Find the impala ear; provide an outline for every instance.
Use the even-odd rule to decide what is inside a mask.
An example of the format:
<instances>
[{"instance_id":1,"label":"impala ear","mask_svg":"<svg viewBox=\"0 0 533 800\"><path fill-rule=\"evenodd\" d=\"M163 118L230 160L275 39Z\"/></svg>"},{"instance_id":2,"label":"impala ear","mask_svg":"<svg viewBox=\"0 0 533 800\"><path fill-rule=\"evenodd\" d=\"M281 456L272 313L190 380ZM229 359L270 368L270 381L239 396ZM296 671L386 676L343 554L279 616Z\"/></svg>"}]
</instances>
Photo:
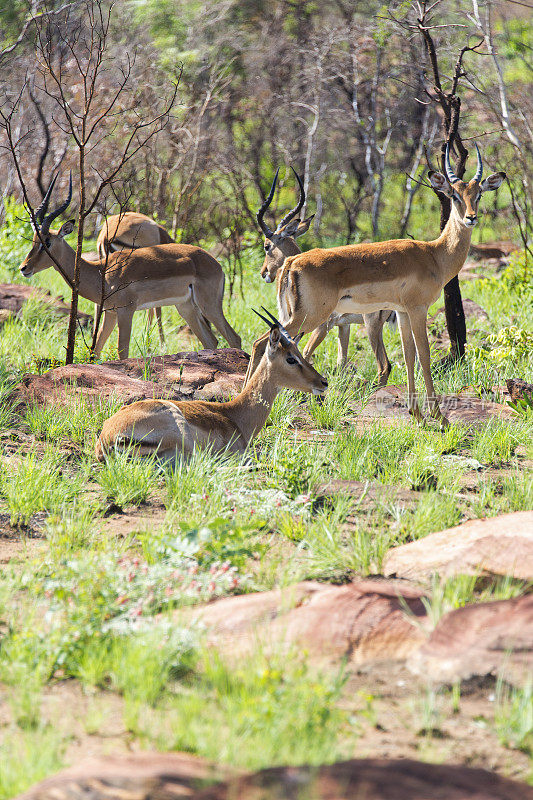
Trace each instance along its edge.
<instances>
[{"instance_id":1,"label":"impala ear","mask_svg":"<svg viewBox=\"0 0 533 800\"><path fill-rule=\"evenodd\" d=\"M506 172L498 172L492 174L482 181L480 186L482 191L489 191L496 190L502 183L506 177Z\"/></svg>"},{"instance_id":2,"label":"impala ear","mask_svg":"<svg viewBox=\"0 0 533 800\"><path fill-rule=\"evenodd\" d=\"M432 188L450 197L452 196L452 190L450 185L446 177L440 172L430 170L428 173L428 177Z\"/></svg>"},{"instance_id":3,"label":"impala ear","mask_svg":"<svg viewBox=\"0 0 533 800\"><path fill-rule=\"evenodd\" d=\"M281 339L281 333L278 327L273 327L270 332L269 340L268 355L271 359L275 354L279 346Z\"/></svg>"},{"instance_id":4,"label":"impala ear","mask_svg":"<svg viewBox=\"0 0 533 800\"><path fill-rule=\"evenodd\" d=\"M295 237L299 237L307 232L313 219L314 219L315 213L310 216L299 223L296 233L295 232Z\"/></svg>"},{"instance_id":5,"label":"impala ear","mask_svg":"<svg viewBox=\"0 0 533 800\"><path fill-rule=\"evenodd\" d=\"M59 238L63 238L73 232L75 225L74 220L69 220L63 224L60 229L58 233Z\"/></svg>"},{"instance_id":6,"label":"impala ear","mask_svg":"<svg viewBox=\"0 0 533 800\"><path fill-rule=\"evenodd\" d=\"M282 229L282 233L283 237L291 236L295 238L304 234L308 231L310 224L313 219L315 215L314 214L302 221L295 219L291 221Z\"/></svg>"}]
</instances>

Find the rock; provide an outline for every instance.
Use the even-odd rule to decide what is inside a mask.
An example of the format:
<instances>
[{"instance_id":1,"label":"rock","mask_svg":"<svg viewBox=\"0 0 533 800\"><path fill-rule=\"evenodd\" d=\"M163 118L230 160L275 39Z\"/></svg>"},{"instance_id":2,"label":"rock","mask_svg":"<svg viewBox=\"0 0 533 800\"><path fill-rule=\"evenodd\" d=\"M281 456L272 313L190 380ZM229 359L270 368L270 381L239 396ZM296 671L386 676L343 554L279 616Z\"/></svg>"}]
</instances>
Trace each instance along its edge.
<instances>
[{"instance_id":1,"label":"rock","mask_svg":"<svg viewBox=\"0 0 533 800\"><path fill-rule=\"evenodd\" d=\"M521 511L490 518L469 521L450 529L434 533L416 541L393 548L386 555L382 572L387 576L396 576L407 579L428 579L436 573L445 578L460 574L484 574L506 576L527 580L533 579L533 511Z\"/></svg>"},{"instance_id":2,"label":"rock","mask_svg":"<svg viewBox=\"0 0 533 800\"><path fill-rule=\"evenodd\" d=\"M519 249L518 245L509 240L502 240L486 243L470 244L470 255L478 260L495 259L505 259L513 252Z\"/></svg>"},{"instance_id":3,"label":"rock","mask_svg":"<svg viewBox=\"0 0 533 800\"><path fill-rule=\"evenodd\" d=\"M489 316L485 310L477 303L469 299L463 299L463 306L466 320L488 320ZM440 306L429 318L431 320L435 319L440 314L444 314L444 306Z\"/></svg>"},{"instance_id":4,"label":"rock","mask_svg":"<svg viewBox=\"0 0 533 800\"><path fill-rule=\"evenodd\" d=\"M86 760L51 777L42 781L20 796L17 800L80 800L84 797L94 800L116 800L128 798L132 800L167 800L198 797L201 789L209 782L230 776L230 770L187 754L172 753L140 752L130 755L108 756Z\"/></svg>"},{"instance_id":5,"label":"rock","mask_svg":"<svg viewBox=\"0 0 533 800\"><path fill-rule=\"evenodd\" d=\"M451 423L481 424L492 418L505 418L512 419L516 417L512 410L506 405L481 398L472 392L465 391L458 394L440 397L440 407ZM383 418L411 419L408 413L406 403L406 388L390 385L379 389L374 393L365 407L361 409L361 415L370 419ZM421 406L425 403L425 395L420 392L419 399Z\"/></svg>"},{"instance_id":6,"label":"rock","mask_svg":"<svg viewBox=\"0 0 533 800\"><path fill-rule=\"evenodd\" d=\"M121 361L112 361L101 364L77 364L58 367L41 375L29 374L24 376L14 392L14 398L25 404L32 403L44 404L51 401L64 404L73 400L81 394L85 399L97 401L102 398L115 398L124 403L150 398L189 399L199 397L203 399L226 399L240 391L248 363L248 355L237 349L219 349L159 356L150 359L132 358Z\"/></svg>"},{"instance_id":7,"label":"rock","mask_svg":"<svg viewBox=\"0 0 533 800\"><path fill-rule=\"evenodd\" d=\"M358 759L323 766L277 767L246 774L213 766L202 760L185 754L141 752L124 756L108 756L87 761L43 781L19 796L17 800L79 800L84 797L93 800L118 800L125 797L136 800L179 800L184 797L194 800L294 800L309 798L316 800L456 800L533 800L533 788L486 770L447 764L435 765L412 760Z\"/></svg>"},{"instance_id":8,"label":"rock","mask_svg":"<svg viewBox=\"0 0 533 800\"><path fill-rule=\"evenodd\" d=\"M421 591L403 582L379 580L363 580L340 586L310 582L301 583L284 589L221 599L194 612L193 618L207 627L208 641L218 646L232 656L240 656L253 651L258 645L304 649L314 662L338 662L345 658L353 665L377 661L403 659L418 647L425 638L420 625L414 625L405 612L407 608L420 622L424 622L426 614Z\"/></svg>"},{"instance_id":9,"label":"rock","mask_svg":"<svg viewBox=\"0 0 533 800\"><path fill-rule=\"evenodd\" d=\"M368 758L352 760L319 767L280 767L263 770L254 774L236 777L223 784L210 787L201 794L202 800L425 800L533 800L533 789L525 784L513 781L483 769L474 769L458 765L444 764L435 765L408 759L389 760Z\"/></svg>"},{"instance_id":10,"label":"rock","mask_svg":"<svg viewBox=\"0 0 533 800\"><path fill-rule=\"evenodd\" d=\"M508 379L506 382L507 390L510 396L512 402L516 402L517 400L524 399L533 398L533 384L532 384L520 379Z\"/></svg>"},{"instance_id":11,"label":"rock","mask_svg":"<svg viewBox=\"0 0 533 800\"><path fill-rule=\"evenodd\" d=\"M70 306L58 298L54 298L50 293L41 288L23 284L7 284L0 284L0 310L6 310L12 312L13 315L19 316L24 305L29 299L37 300L50 307L59 314L65 316L70 313ZM78 318L81 324L86 325L92 324L92 316L78 310Z\"/></svg>"},{"instance_id":12,"label":"rock","mask_svg":"<svg viewBox=\"0 0 533 800\"><path fill-rule=\"evenodd\" d=\"M407 664L411 671L437 682L449 684L476 676L496 675L501 669L505 680L516 684L524 683L530 678L533 659L533 595L528 595L517 598L471 605L456 609L443 616L428 639L417 652L410 657Z\"/></svg>"}]
</instances>

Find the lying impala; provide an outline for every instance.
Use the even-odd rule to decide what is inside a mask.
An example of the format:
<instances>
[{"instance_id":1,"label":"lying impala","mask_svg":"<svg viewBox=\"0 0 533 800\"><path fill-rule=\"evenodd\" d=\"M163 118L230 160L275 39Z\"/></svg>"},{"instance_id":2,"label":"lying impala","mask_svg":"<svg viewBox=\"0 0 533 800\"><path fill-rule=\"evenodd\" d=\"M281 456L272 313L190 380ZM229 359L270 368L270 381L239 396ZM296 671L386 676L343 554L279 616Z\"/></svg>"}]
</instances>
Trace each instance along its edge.
<instances>
[{"instance_id":1,"label":"lying impala","mask_svg":"<svg viewBox=\"0 0 533 800\"><path fill-rule=\"evenodd\" d=\"M116 324L119 330L118 345L119 359L128 358L132 321L135 311L173 304L206 349L216 348L218 344L209 324L213 324L226 339L231 347L241 348L241 340L224 316L222 305L224 286L224 274L220 265L210 254L198 247L174 243L117 252L90 262L81 257L79 295L99 305L102 297L101 269L105 273L104 310L103 323L96 342L95 352L98 356ZM29 277L52 266L57 267L43 245L42 239L70 281L74 280L75 251L63 240L74 228L73 221L66 221L58 231L50 231L50 224L69 207L72 196L72 179L67 200L47 215L49 201L56 178L54 178L41 205L34 214L40 231L34 233L32 249L20 267L23 277Z\"/></svg>"},{"instance_id":2,"label":"lying impala","mask_svg":"<svg viewBox=\"0 0 533 800\"><path fill-rule=\"evenodd\" d=\"M474 177L467 183L457 178L450 165L448 148L445 157L445 174L429 171L429 179L433 188L452 198L450 218L440 236L434 241L396 240L323 249L319 248L286 258L277 275L277 296L280 320L291 336L298 336L314 329L328 320L331 314L369 313L382 309L394 309L398 314L402 345L407 371L409 412L419 421L424 418L417 404L414 372L415 346L422 369L431 416L439 420L443 426L448 424L439 407L431 375L429 346L426 327L428 307L437 300L444 286L459 273L468 253L472 230L477 222L478 205L483 192L498 189L505 177L505 172L494 173L482 181L483 165L477 144L477 167ZM254 343L245 383L249 381L261 357L265 344L265 336Z\"/></svg>"},{"instance_id":3,"label":"lying impala","mask_svg":"<svg viewBox=\"0 0 533 800\"><path fill-rule=\"evenodd\" d=\"M305 202L305 190L300 177L293 168L300 190L300 194L298 204L286 214L274 230L270 229L264 221L264 215L272 201L279 172L279 168L275 175L269 194L257 213L257 221L264 235L265 260L261 269L261 275L267 284L274 281L286 258L300 254L301 250L295 239L307 232L314 214L301 222L297 217ZM394 311L380 311L367 314L333 314L313 332L303 351L304 356L308 360L333 326L338 326L338 349L337 366L344 365L347 360L351 324L364 324L378 365L378 386L386 386L391 367L384 345L382 332L385 321L395 321Z\"/></svg>"},{"instance_id":4,"label":"lying impala","mask_svg":"<svg viewBox=\"0 0 533 800\"><path fill-rule=\"evenodd\" d=\"M101 261L105 260L106 254L126 249L145 247L161 244L170 244L175 242L164 228L148 216L135 212L124 212L124 213L108 217L99 234L97 241L97 250ZM148 318L151 325L155 311L161 345L165 342L164 333L162 325L161 307L148 309Z\"/></svg>"},{"instance_id":5,"label":"lying impala","mask_svg":"<svg viewBox=\"0 0 533 800\"><path fill-rule=\"evenodd\" d=\"M241 455L266 422L277 394L282 387L323 395L327 388L327 381L303 358L294 342L274 317L271 321L260 315L270 326L266 349L246 388L230 402L143 400L123 407L106 421L96 445L96 457L101 461L110 450L124 450L134 446L138 455L156 455L165 460L175 459L177 455L190 455L195 448L211 447L216 451L227 450Z\"/></svg>"}]
</instances>

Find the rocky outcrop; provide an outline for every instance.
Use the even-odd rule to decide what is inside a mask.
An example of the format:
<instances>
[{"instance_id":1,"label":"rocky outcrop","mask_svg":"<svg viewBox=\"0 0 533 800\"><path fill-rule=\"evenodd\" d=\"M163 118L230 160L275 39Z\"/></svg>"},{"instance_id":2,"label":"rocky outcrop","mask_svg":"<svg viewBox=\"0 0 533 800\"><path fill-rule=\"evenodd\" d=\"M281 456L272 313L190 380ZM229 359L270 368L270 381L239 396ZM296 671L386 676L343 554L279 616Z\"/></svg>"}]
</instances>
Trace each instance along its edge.
<instances>
[{"instance_id":1,"label":"rocky outcrop","mask_svg":"<svg viewBox=\"0 0 533 800\"><path fill-rule=\"evenodd\" d=\"M184 797L195 800L301 800L308 798L320 800L533 800L533 789L524 784L504 778L486 770L448 764L430 764L412 760L358 759L317 767L278 767L247 774L226 770L185 754L143 752L138 754L92 759L41 782L19 797L18 800L118 800L125 797L134 800L178 800Z\"/></svg>"},{"instance_id":2,"label":"rocky outcrop","mask_svg":"<svg viewBox=\"0 0 533 800\"><path fill-rule=\"evenodd\" d=\"M472 392L465 391L454 395L440 396L440 406L442 411L451 423L458 422L474 424L482 424L493 418L504 418L513 419L517 417L507 405L483 399ZM390 385L376 391L361 411L361 416L373 419L378 418L395 418L399 423L402 419L410 419L406 404L406 388ZM421 403L425 402L425 396L422 392L420 398Z\"/></svg>"},{"instance_id":3,"label":"rocky outcrop","mask_svg":"<svg viewBox=\"0 0 533 800\"><path fill-rule=\"evenodd\" d=\"M194 619L206 627L208 640L231 656L252 652L260 643L264 648L274 647L277 651L294 647L305 650L314 662L337 662L344 658L353 665L385 660L404 659L426 639L422 628L412 621L424 622L426 614L421 591L401 581L362 580L340 586L308 582L301 583L285 589L221 599L194 612Z\"/></svg>"},{"instance_id":4,"label":"rocky outcrop","mask_svg":"<svg viewBox=\"0 0 533 800\"><path fill-rule=\"evenodd\" d=\"M66 404L80 395L89 400L98 400L102 398L114 398L125 403L147 398L192 399L227 399L240 391L248 363L248 355L237 349L216 349L145 358L131 358L121 361L112 361L101 364L77 364L59 367L41 375L29 374L24 376L15 391L15 397L19 402L44 404L50 402Z\"/></svg>"},{"instance_id":5,"label":"rocky outcrop","mask_svg":"<svg viewBox=\"0 0 533 800\"><path fill-rule=\"evenodd\" d=\"M465 606L454 610L444 615L422 647L410 657L407 665L414 673L439 683L451 684L477 676L495 675L501 672L506 681L521 684L530 679L533 660L533 596L528 595L517 598Z\"/></svg>"},{"instance_id":6,"label":"rocky outcrop","mask_svg":"<svg viewBox=\"0 0 533 800\"><path fill-rule=\"evenodd\" d=\"M3 323L11 316L19 316L24 304L30 299L38 301L49 307L58 314L66 316L70 313L70 306L58 298L54 298L51 294L43 289L29 285L23 284L0 284L0 309L3 313L0 318ZM81 324L88 324L92 323L92 316L78 310L78 318Z\"/></svg>"},{"instance_id":7,"label":"rocky outcrop","mask_svg":"<svg viewBox=\"0 0 533 800\"><path fill-rule=\"evenodd\" d=\"M383 569L385 575L411 579L428 579L434 574L445 577L461 574L499 575L528 580L533 579L533 511L523 511L490 518L469 521L453 528L434 533L416 541L392 549L386 554Z\"/></svg>"}]
</instances>

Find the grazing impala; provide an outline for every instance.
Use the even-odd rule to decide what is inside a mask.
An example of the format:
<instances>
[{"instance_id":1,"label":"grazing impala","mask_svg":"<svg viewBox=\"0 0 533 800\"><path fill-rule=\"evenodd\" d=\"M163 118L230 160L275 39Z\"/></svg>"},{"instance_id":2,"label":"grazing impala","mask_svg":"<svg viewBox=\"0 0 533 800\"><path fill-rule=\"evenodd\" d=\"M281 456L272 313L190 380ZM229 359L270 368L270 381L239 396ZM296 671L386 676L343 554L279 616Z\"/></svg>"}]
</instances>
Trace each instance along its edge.
<instances>
[{"instance_id":1,"label":"grazing impala","mask_svg":"<svg viewBox=\"0 0 533 800\"><path fill-rule=\"evenodd\" d=\"M291 166L299 185L300 193L298 204L286 214L274 230L270 229L264 221L264 214L271 204L280 170L276 172L269 194L257 214L257 221L264 235L265 260L261 269L261 275L267 283L272 283L287 257L302 253L295 239L307 232L314 214L301 222L297 217L305 202L305 191L301 178ZM338 347L337 366L344 365L347 360L351 324L364 324L378 365L378 386L386 386L391 367L383 342L383 326L385 322L395 320L394 311L379 311L368 314L333 314L313 332L302 354L308 360L333 326L338 326Z\"/></svg>"},{"instance_id":2,"label":"grazing impala","mask_svg":"<svg viewBox=\"0 0 533 800\"><path fill-rule=\"evenodd\" d=\"M112 253L103 259L90 262L81 257L79 294L98 305L102 299L101 269L104 273L104 319L94 350L98 356L116 324L119 330L118 345L119 359L128 358L133 313L138 310L173 304L205 348L217 348L217 341L208 323L213 324L226 339L231 347L241 348L240 338L225 318L222 307L224 284L224 276L221 266L210 254L198 247L179 244L161 244L154 246ZM48 254L42 242L60 265L64 274L73 282L74 277L75 251L63 240L74 228L73 220L65 222L59 231L50 231L50 223L68 208L72 195L72 179L67 200L50 213L46 213L55 181L54 177L41 205L34 214L40 231L35 232L31 249L20 268L24 278L53 266L57 269L57 265Z\"/></svg>"},{"instance_id":3,"label":"grazing impala","mask_svg":"<svg viewBox=\"0 0 533 800\"><path fill-rule=\"evenodd\" d=\"M126 249L146 247L161 244L170 244L175 242L164 228L148 216L135 212L126 212L108 217L99 234L97 241L97 250L101 261L105 260L106 254ZM161 307L147 309L150 325L155 311L161 345L165 342L162 324Z\"/></svg>"},{"instance_id":4,"label":"grazing impala","mask_svg":"<svg viewBox=\"0 0 533 800\"><path fill-rule=\"evenodd\" d=\"M417 403L414 372L415 346L422 369L431 416L439 420L443 426L449 424L441 412L432 381L429 346L426 329L428 307L437 300L445 284L458 274L467 256L472 230L476 223L479 202L483 192L498 189L505 177L505 172L494 173L482 181L483 165L477 144L477 167L474 177L467 183L457 178L450 165L448 148L445 157L445 173L430 171L429 177L432 187L452 198L450 218L439 237L432 241L396 240L323 249L319 248L286 258L276 277L279 315L289 334L296 337L314 329L328 320L331 314L369 313L382 309L397 310L403 350L407 371L409 412L420 422L423 418ZM265 346L265 336L254 343L245 383L251 378Z\"/></svg>"},{"instance_id":5,"label":"grazing impala","mask_svg":"<svg viewBox=\"0 0 533 800\"><path fill-rule=\"evenodd\" d=\"M294 342L274 317L271 321L260 315L270 326L265 352L246 388L230 402L143 400L123 407L106 421L96 445L96 457L101 461L110 450L125 450L133 446L138 455L155 455L166 460L172 460L178 455L190 455L195 448L211 447L216 451L227 450L241 455L266 422L277 394L282 387L323 395L327 388L327 381L303 358Z\"/></svg>"}]
</instances>

